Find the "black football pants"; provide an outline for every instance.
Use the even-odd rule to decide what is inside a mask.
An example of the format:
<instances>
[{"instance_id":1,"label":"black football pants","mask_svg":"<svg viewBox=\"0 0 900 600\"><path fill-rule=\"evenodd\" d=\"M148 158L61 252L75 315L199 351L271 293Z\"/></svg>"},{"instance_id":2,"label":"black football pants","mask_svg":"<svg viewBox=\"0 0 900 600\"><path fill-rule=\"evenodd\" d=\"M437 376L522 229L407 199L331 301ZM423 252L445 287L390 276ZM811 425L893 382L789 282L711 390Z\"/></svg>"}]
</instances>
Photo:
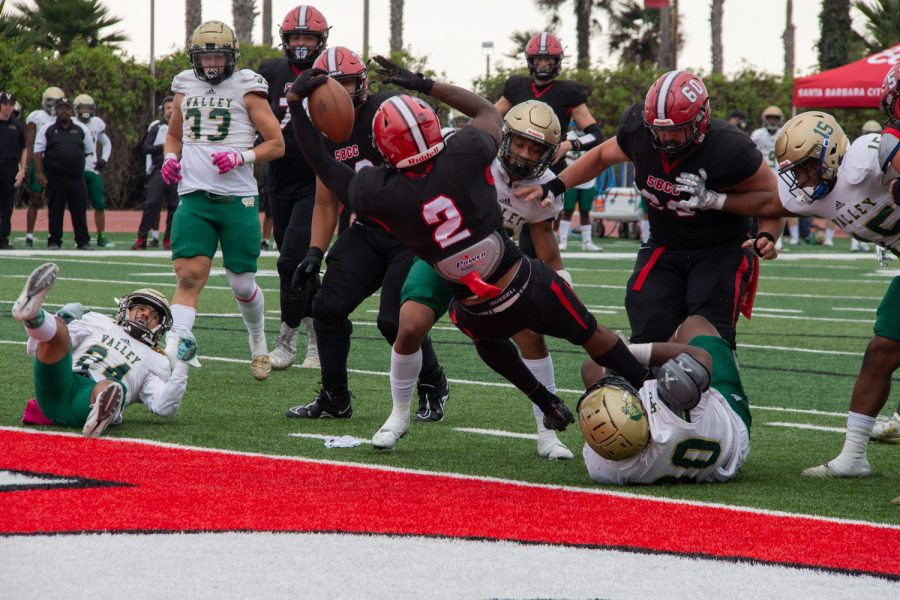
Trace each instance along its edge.
<instances>
[{"instance_id":1,"label":"black football pants","mask_svg":"<svg viewBox=\"0 0 900 600\"><path fill-rule=\"evenodd\" d=\"M305 257L310 245L312 216L315 200L315 184L313 183L296 196L283 195L276 192L270 192L268 200L271 212L274 238L278 247L279 253L277 264L280 286L280 302L281 320L290 327L297 328L304 317L311 315L311 305L314 291L317 286L313 285L302 291L294 289L291 284L294 273L301 260Z\"/></svg>"},{"instance_id":2,"label":"black football pants","mask_svg":"<svg viewBox=\"0 0 900 600\"><path fill-rule=\"evenodd\" d=\"M86 213L87 191L83 172L76 175L69 175L47 172L48 216L48 245L61 245L62 241L65 210L67 206L71 217L76 245L80 247L89 243L90 237L88 230Z\"/></svg>"},{"instance_id":3,"label":"black football pants","mask_svg":"<svg viewBox=\"0 0 900 600\"><path fill-rule=\"evenodd\" d=\"M142 238L147 238L149 231L159 222L159 218L164 202L167 210L166 229L166 238L171 232L172 221L179 203L178 188L176 184L166 185L162 178L160 168L155 168L148 176L147 189L142 217L137 235Z\"/></svg>"}]
</instances>

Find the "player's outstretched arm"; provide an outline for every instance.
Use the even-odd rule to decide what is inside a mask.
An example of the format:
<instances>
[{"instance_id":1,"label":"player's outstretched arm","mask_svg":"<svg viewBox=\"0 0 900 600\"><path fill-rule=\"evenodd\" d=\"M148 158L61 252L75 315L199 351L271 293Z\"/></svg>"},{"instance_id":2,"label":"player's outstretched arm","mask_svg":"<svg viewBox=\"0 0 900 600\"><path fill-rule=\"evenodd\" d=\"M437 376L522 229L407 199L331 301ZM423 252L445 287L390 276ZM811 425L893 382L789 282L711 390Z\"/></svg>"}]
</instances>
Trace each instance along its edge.
<instances>
[{"instance_id":1,"label":"player's outstretched arm","mask_svg":"<svg viewBox=\"0 0 900 600\"><path fill-rule=\"evenodd\" d=\"M245 95L244 99L250 119L261 135L264 141L252 149L255 156L255 162L263 163L280 158L284 155L285 149L284 140L279 123L266 99L258 94L253 93Z\"/></svg>"},{"instance_id":2,"label":"player's outstretched arm","mask_svg":"<svg viewBox=\"0 0 900 600\"><path fill-rule=\"evenodd\" d=\"M291 124L294 135L307 161L321 181L344 202L349 204L349 185L355 173L350 167L334 159L327 150L321 137L312 124L303 105L303 99L308 97L316 88L325 83L327 75L322 69L308 69L296 78L286 96L291 116Z\"/></svg>"}]
</instances>

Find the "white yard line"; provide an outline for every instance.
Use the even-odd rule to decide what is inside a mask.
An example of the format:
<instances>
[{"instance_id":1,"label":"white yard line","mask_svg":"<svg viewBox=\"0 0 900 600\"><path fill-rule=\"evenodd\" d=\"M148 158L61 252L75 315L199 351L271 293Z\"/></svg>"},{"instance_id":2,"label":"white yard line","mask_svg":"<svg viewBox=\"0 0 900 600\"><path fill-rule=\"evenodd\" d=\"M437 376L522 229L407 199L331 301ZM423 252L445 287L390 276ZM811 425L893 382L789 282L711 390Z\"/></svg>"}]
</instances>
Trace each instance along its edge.
<instances>
[{"instance_id":1,"label":"white yard line","mask_svg":"<svg viewBox=\"0 0 900 600\"><path fill-rule=\"evenodd\" d=\"M846 428L821 426L803 423L770 422L764 424L779 427L791 428L805 430L823 431L827 432L844 433L846 432Z\"/></svg>"},{"instance_id":2,"label":"white yard line","mask_svg":"<svg viewBox=\"0 0 900 600\"><path fill-rule=\"evenodd\" d=\"M456 427L452 430L460 432L499 437L514 438L520 439L537 440L537 434L531 434L514 432L492 429L470 428L461 427Z\"/></svg>"}]
</instances>

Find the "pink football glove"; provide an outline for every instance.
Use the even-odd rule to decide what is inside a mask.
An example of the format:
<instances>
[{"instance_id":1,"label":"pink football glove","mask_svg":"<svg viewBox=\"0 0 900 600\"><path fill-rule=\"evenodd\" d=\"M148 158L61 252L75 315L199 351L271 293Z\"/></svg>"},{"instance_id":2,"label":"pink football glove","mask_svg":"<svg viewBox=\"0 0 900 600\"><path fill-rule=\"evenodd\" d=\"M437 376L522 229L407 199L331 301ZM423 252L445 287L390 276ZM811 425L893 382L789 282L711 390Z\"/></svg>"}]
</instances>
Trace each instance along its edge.
<instances>
[{"instance_id":1,"label":"pink football glove","mask_svg":"<svg viewBox=\"0 0 900 600\"><path fill-rule=\"evenodd\" d=\"M182 168L180 163L174 155L166 158L161 169L161 176L166 185L171 185L174 183L178 183L183 177L181 173Z\"/></svg>"},{"instance_id":2,"label":"pink football glove","mask_svg":"<svg viewBox=\"0 0 900 600\"><path fill-rule=\"evenodd\" d=\"M231 170L244 164L244 160L241 153L221 151L223 152L216 152L212 154L212 163L219 168L219 175L224 174Z\"/></svg>"}]
</instances>

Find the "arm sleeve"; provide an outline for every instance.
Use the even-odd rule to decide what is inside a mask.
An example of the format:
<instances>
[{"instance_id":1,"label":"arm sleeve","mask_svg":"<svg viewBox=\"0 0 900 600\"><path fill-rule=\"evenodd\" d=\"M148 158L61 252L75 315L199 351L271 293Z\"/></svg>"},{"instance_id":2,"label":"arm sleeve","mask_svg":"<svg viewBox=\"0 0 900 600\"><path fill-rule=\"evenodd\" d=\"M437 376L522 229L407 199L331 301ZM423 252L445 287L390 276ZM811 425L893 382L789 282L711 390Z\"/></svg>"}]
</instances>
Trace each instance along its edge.
<instances>
[{"instance_id":1,"label":"arm sleeve","mask_svg":"<svg viewBox=\"0 0 900 600\"><path fill-rule=\"evenodd\" d=\"M188 364L178 360L169 377L168 381L164 381L153 372L149 373L139 393L139 398L152 413L165 417L174 416L178 410L186 389L188 374Z\"/></svg>"},{"instance_id":2,"label":"arm sleeve","mask_svg":"<svg viewBox=\"0 0 900 600\"><path fill-rule=\"evenodd\" d=\"M291 125L296 139L307 161L324 184L337 195L342 202L349 205L349 185L355 174L349 166L335 160L328 152L320 135L316 132L311 123L302 102L297 101L288 103L291 115Z\"/></svg>"},{"instance_id":3,"label":"arm sleeve","mask_svg":"<svg viewBox=\"0 0 900 600\"><path fill-rule=\"evenodd\" d=\"M603 136L599 124L593 123L585 128L583 135L578 137L577 139L579 146L578 150L583 152L589 150L598 145L603 141Z\"/></svg>"},{"instance_id":4,"label":"arm sleeve","mask_svg":"<svg viewBox=\"0 0 900 600\"><path fill-rule=\"evenodd\" d=\"M83 131L84 135L83 142L84 140L84 151L86 155L94 154L96 150L90 131L84 126L74 120L72 122L76 124Z\"/></svg>"},{"instance_id":5,"label":"arm sleeve","mask_svg":"<svg viewBox=\"0 0 900 600\"><path fill-rule=\"evenodd\" d=\"M104 161L108 161L111 155L112 148L110 139L107 135L105 130L98 135L98 141L102 147L101 153L101 157Z\"/></svg>"}]
</instances>

